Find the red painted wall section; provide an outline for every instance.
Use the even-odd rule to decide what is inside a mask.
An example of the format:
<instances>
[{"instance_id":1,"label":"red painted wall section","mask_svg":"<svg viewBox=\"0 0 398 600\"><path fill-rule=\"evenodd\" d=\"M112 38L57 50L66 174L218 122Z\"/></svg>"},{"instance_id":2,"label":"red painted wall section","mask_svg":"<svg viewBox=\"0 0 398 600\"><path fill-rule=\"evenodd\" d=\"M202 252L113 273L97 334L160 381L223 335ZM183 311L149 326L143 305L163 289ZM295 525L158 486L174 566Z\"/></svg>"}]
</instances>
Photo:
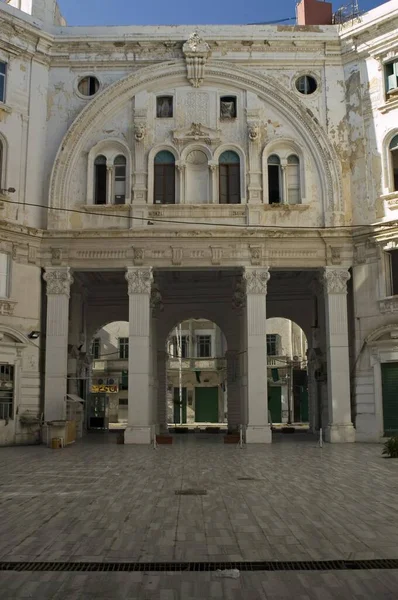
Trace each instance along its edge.
<instances>
[{"instance_id":1,"label":"red painted wall section","mask_svg":"<svg viewBox=\"0 0 398 600\"><path fill-rule=\"evenodd\" d=\"M297 25L328 25L332 24L332 3L315 0L301 0L297 6Z\"/></svg>"}]
</instances>

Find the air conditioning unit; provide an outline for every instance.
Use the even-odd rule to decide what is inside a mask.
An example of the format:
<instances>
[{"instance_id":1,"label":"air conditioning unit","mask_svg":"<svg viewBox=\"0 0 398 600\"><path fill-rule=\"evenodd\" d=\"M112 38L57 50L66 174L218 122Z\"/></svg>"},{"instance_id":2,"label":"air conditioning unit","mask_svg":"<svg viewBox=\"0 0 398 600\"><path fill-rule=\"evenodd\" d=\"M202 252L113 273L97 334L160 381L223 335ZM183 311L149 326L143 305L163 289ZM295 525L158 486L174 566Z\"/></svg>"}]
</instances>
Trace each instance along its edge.
<instances>
[{"instance_id":1,"label":"air conditioning unit","mask_svg":"<svg viewBox=\"0 0 398 600\"><path fill-rule=\"evenodd\" d=\"M115 203L116 205L125 204L125 195L115 195Z\"/></svg>"},{"instance_id":2,"label":"air conditioning unit","mask_svg":"<svg viewBox=\"0 0 398 600\"><path fill-rule=\"evenodd\" d=\"M114 378L108 378L107 381L107 385L115 385L117 384L117 380Z\"/></svg>"},{"instance_id":3,"label":"air conditioning unit","mask_svg":"<svg viewBox=\"0 0 398 600\"><path fill-rule=\"evenodd\" d=\"M98 385L105 385L105 379L101 378L100 377L97 381Z\"/></svg>"}]
</instances>

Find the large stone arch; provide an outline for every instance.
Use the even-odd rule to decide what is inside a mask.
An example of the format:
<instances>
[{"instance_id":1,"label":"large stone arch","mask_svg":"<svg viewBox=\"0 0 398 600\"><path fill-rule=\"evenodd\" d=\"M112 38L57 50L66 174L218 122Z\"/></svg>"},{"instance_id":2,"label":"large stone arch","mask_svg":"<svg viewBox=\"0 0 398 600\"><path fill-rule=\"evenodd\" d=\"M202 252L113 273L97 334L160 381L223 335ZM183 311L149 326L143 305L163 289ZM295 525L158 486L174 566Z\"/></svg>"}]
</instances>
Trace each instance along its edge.
<instances>
[{"instance_id":1,"label":"large stone arch","mask_svg":"<svg viewBox=\"0 0 398 600\"><path fill-rule=\"evenodd\" d=\"M326 133L317 120L309 115L301 101L274 78L269 76L260 76L225 62L214 60L207 64L205 84L233 86L256 94L277 111L293 126L300 138L304 140L315 164L321 183L322 202L325 216L325 224L339 224L344 214L341 179L341 173L338 156ZM152 88L169 86L186 81L186 66L184 60L176 60L154 66L146 67L118 81L107 88L89 103L72 124L64 138L57 153L52 173L50 187L49 206L56 208L67 208L69 194L69 187L75 164L80 158L82 149L87 142L92 130L109 116L115 113L138 92L151 86ZM55 212L50 221L52 227L61 228L66 224L62 214Z\"/></svg>"}]
</instances>

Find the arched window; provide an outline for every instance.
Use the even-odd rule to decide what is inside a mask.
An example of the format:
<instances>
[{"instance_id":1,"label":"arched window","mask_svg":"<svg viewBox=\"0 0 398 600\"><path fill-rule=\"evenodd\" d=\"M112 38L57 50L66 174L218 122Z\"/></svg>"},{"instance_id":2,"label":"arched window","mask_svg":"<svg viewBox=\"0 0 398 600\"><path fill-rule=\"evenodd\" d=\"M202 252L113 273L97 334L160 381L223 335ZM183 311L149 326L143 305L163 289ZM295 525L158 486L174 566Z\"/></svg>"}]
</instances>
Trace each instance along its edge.
<instances>
[{"instance_id":1,"label":"arched window","mask_svg":"<svg viewBox=\"0 0 398 600\"><path fill-rule=\"evenodd\" d=\"M95 191L94 199L94 203L98 205L107 203L107 165L106 156L100 155L95 158L94 164L94 174L95 180L94 193Z\"/></svg>"},{"instance_id":2,"label":"arched window","mask_svg":"<svg viewBox=\"0 0 398 600\"><path fill-rule=\"evenodd\" d=\"M393 137L390 143L389 148L392 173L392 179L393 191L398 191L398 135Z\"/></svg>"},{"instance_id":3,"label":"arched window","mask_svg":"<svg viewBox=\"0 0 398 600\"><path fill-rule=\"evenodd\" d=\"M175 159L172 153L168 151L161 151L155 156L154 165L154 204L175 204Z\"/></svg>"},{"instance_id":4,"label":"arched window","mask_svg":"<svg viewBox=\"0 0 398 600\"><path fill-rule=\"evenodd\" d=\"M269 156L267 166L268 164L268 198L269 204L278 203L282 203L282 187L281 164L280 157L274 154Z\"/></svg>"},{"instance_id":5,"label":"arched window","mask_svg":"<svg viewBox=\"0 0 398 600\"><path fill-rule=\"evenodd\" d=\"M227 151L220 155L219 164L219 200L220 204L239 204L241 200L240 193L240 160L238 155L232 151Z\"/></svg>"},{"instance_id":6,"label":"arched window","mask_svg":"<svg viewBox=\"0 0 398 600\"><path fill-rule=\"evenodd\" d=\"M287 185L287 202L290 204L297 204L301 202L300 193L300 169L299 158L295 155L290 155L287 160L286 187Z\"/></svg>"},{"instance_id":7,"label":"arched window","mask_svg":"<svg viewBox=\"0 0 398 600\"><path fill-rule=\"evenodd\" d=\"M122 155L120 155L115 158L114 163L114 204L125 204L126 192L126 158Z\"/></svg>"}]
</instances>

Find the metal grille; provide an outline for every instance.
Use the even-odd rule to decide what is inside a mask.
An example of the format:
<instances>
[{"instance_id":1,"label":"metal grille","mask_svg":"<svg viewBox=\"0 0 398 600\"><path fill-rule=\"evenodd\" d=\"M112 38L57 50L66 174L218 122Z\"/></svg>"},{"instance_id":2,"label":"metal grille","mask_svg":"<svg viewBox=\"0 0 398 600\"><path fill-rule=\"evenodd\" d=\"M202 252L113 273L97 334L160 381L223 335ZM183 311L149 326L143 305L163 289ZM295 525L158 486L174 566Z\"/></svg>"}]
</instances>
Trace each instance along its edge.
<instances>
[{"instance_id":1,"label":"metal grille","mask_svg":"<svg viewBox=\"0 0 398 600\"><path fill-rule=\"evenodd\" d=\"M297 561L220 562L165 562L153 563L137 562L123 563L83 562L0 562L0 571L28 571L101 572L131 572L135 571L146 572L193 572L197 571L210 572L234 569L247 572L254 571L328 571L345 570L398 569L398 559L376 559L374 560Z\"/></svg>"},{"instance_id":2,"label":"metal grille","mask_svg":"<svg viewBox=\"0 0 398 600\"><path fill-rule=\"evenodd\" d=\"M175 495L193 496L206 495L207 495L207 490L199 489L185 489L181 490L175 490Z\"/></svg>"}]
</instances>

